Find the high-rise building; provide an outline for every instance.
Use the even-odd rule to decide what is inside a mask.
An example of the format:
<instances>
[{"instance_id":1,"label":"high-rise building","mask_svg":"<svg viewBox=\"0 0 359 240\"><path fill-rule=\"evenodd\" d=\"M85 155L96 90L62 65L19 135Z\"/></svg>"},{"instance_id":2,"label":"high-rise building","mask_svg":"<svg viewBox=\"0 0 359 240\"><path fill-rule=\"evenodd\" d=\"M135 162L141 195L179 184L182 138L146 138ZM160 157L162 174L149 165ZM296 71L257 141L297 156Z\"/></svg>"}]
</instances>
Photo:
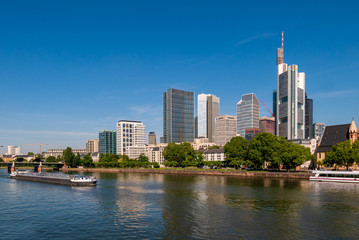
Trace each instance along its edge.
<instances>
[{"instance_id":1,"label":"high-rise building","mask_svg":"<svg viewBox=\"0 0 359 240\"><path fill-rule=\"evenodd\" d=\"M20 151L20 147L16 146L10 146L12 145L8 146L8 149L7 154L10 155L21 155Z\"/></svg>"},{"instance_id":2,"label":"high-rise building","mask_svg":"<svg viewBox=\"0 0 359 240\"><path fill-rule=\"evenodd\" d=\"M319 144L321 141L321 139L325 130L326 125L323 123L314 123L313 126L313 133L314 137L317 141Z\"/></svg>"},{"instance_id":3,"label":"high-rise building","mask_svg":"<svg viewBox=\"0 0 359 240\"><path fill-rule=\"evenodd\" d=\"M245 129L245 139L249 140L255 137L260 133L261 133L261 129L257 128L251 128L249 129Z\"/></svg>"},{"instance_id":4,"label":"high-rise building","mask_svg":"<svg viewBox=\"0 0 359 240\"><path fill-rule=\"evenodd\" d=\"M250 93L248 94L242 95L242 96L241 100L237 103L237 135L239 135L243 137L245 137L245 129L254 128L259 128L259 114L260 110L259 102L255 95L256 94Z\"/></svg>"},{"instance_id":5,"label":"high-rise building","mask_svg":"<svg viewBox=\"0 0 359 240\"><path fill-rule=\"evenodd\" d=\"M219 116L220 108L220 100L217 96L210 94L199 94L198 97L198 137L201 138L201 137L208 138L210 142L213 142L215 133L215 119Z\"/></svg>"},{"instance_id":6,"label":"high-rise building","mask_svg":"<svg viewBox=\"0 0 359 240\"><path fill-rule=\"evenodd\" d=\"M195 131L195 138L198 138L198 116L196 116L195 119L195 129L194 127Z\"/></svg>"},{"instance_id":7,"label":"high-rise building","mask_svg":"<svg viewBox=\"0 0 359 240\"><path fill-rule=\"evenodd\" d=\"M99 152L99 140L97 139L91 139L93 140L88 140L86 144L86 152L89 153Z\"/></svg>"},{"instance_id":8,"label":"high-rise building","mask_svg":"<svg viewBox=\"0 0 359 240\"><path fill-rule=\"evenodd\" d=\"M163 95L163 131L164 143L178 142L193 142L195 133L194 128L194 119L195 121L194 112L194 92L172 89L168 89Z\"/></svg>"},{"instance_id":9,"label":"high-rise building","mask_svg":"<svg viewBox=\"0 0 359 240\"><path fill-rule=\"evenodd\" d=\"M282 48L277 50L277 73L276 114L276 135L287 138L288 140L295 139L303 139L305 135L304 127L305 129L305 73L299 73L297 64L288 66L283 60L283 38L282 40Z\"/></svg>"},{"instance_id":10,"label":"high-rise building","mask_svg":"<svg viewBox=\"0 0 359 240\"><path fill-rule=\"evenodd\" d=\"M148 144L156 144L156 133L154 132L149 132L148 139Z\"/></svg>"},{"instance_id":11,"label":"high-rise building","mask_svg":"<svg viewBox=\"0 0 359 240\"><path fill-rule=\"evenodd\" d=\"M259 126L260 125L261 132L267 132L272 134L275 135L275 118L273 117L261 117L259 121L260 122Z\"/></svg>"},{"instance_id":12,"label":"high-rise building","mask_svg":"<svg viewBox=\"0 0 359 240\"><path fill-rule=\"evenodd\" d=\"M103 130L99 132L99 153L110 154L116 154L117 145L116 144L116 131L112 130Z\"/></svg>"},{"instance_id":13,"label":"high-rise building","mask_svg":"<svg viewBox=\"0 0 359 240\"><path fill-rule=\"evenodd\" d=\"M305 94L305 137L306 139L310 139L314 138L313 123L313 100L309 98L307 98L307 94Z\"/></svg>"},{"instance_id":14,"label":"high-rise building","mask_svg":"<svg viewBox=\"0 0 359 240\"><path fill-rule=\"evenodd\" d=\"M221 115L223 116L219 116L216 118L215 127L215 143L219 145L224 145L228 142L234 137L236 137L237 133L237 120L236 116L226 115Z\"/></svg>"},{"instance_id":15,"label":"high-rise building","mask_svg":"<svg viewBox=\"0 0 359 240\"><path fill-rule=\"evenodd\" d=\"M117 154L122 155L127 155L131 152L131 154L134 152L139 155L142 153L137 150L142 148L144 152L145 150L145 127L141 121L122 120L117 122ZM136 156L132 156L132 158L136 158ZM137 151L132 151L134 149Z\"/></svg>"}]
</instances>

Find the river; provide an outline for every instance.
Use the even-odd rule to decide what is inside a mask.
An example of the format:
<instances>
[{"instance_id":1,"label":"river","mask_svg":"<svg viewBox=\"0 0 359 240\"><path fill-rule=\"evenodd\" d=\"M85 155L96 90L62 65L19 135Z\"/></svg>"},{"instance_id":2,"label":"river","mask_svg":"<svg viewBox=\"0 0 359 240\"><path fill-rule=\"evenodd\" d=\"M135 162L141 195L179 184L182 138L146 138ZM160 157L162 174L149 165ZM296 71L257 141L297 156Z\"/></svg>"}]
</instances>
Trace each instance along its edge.
<instances>
[{"instance_id":1,"label":"river","mask_svg":"<svg viewBox=\"0 0 359 240\"><path fill-rule=\"evenodd\" d=\"M85 173L97 177L99 181L97 187L73 187L32 182L10 179L6 169L0 169L0 239L207 239L359 239L359 184L343 183L329 183L311 182L307 180L296 180L269 178L253 178L210 176L183 176L159 174L113 173Z\"/></svg>"}]
</instances>

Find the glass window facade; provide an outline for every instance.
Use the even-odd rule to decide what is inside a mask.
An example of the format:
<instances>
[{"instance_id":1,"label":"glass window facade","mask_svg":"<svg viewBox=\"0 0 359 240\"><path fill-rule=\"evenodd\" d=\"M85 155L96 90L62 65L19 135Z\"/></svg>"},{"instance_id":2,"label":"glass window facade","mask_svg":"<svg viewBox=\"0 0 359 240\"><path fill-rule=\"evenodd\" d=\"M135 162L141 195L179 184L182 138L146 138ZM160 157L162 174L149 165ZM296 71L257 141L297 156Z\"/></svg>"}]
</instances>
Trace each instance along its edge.
<instances>
[{"instance_id":1,"label":"glass window facade","mask_svg":"<svg viewBox=\"0 0 359 240\"><path fill-rule=\"evenodd\" d=\"M116 131L110 130L104 130L99 132L99 153L110 154L116 154Z\"/></svg>"}]
</instances>

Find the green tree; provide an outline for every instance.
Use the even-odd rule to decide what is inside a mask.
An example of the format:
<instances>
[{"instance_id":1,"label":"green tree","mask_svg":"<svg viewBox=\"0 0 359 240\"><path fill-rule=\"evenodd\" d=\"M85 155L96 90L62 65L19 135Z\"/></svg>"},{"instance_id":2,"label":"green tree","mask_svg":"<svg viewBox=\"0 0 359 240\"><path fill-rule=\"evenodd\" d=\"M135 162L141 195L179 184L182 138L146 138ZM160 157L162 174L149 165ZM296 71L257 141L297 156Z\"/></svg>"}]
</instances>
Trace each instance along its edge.
<instances>
[{"instance_id":1,"label":"green tree","mask_svg":"<svg viewBox=\"0 0 359 240\"><path fill-rule=\"evenodd\" d=\"M90 155L91 154L86 154L80 161L80 165L88 168L91 167L93 167L94 166L93 161L93 160Z\"/></svg>"},{"instance_id":2,"label":"green tree","mask_svg":"<svg viewBox=\"0 0 359 240\"><path fill-rule=\"evenodd\" d=\"M17 158L16 158L15 162L25 162L23 161L27 162L23 157L19 157Z\"/></svg>"},{"instance_id":3,"label":"green tree","mask_svg":"<svg viewBox=\"0 0 359 240\"><path fill-rule=\"evenodd\" d=\"M337 144L333 146L332 151L327 153L323 163L328 166L345 166L347 170L358 160L359 156L359 141L354 142L353 144L348 140Z\"/></svg>"},{"instance_id":4,"label":"green tree","mask_svg":"<svg viewBox=\"0 0 359 240\"><path fill-rule=\"evenodd\" d=\"M46 162L56 162L56 158L54 156L50 156L46 158L45 161Z\"/></svg>"},{"instance_id":5,"label":"green tree","mask_svg":"<svg viewBox=\"0 0 359 240\"><path fill-rule=\"evenodd\" d=\"M310 160L312 159L311 155L312 155L309 148L289 142L287 142L280 147L284 150L280 152L280 157L283 167L289 171L289 170L297 167L304 163L305 161Z\"/></svg>"},{"instance_id":6,"label":"green tree","mask_svg":"<svg viewBox=\"0 0 359 240\"><path fill-rule=\"evenodd\" d=\"M32 152L28 152L27 155L36 155Z\"/></svg>"},{"instance_id":7,"label":"green tree","mask_svg":"<svg viewBox=\"0 0 359 240\"><path fill-rule=\"evenodd\" d=\"M0 157L0 162L4 162L3 158Z\"/></svg>"},{"instance_id":8,"label":"green tree","mask_svg":"<svg viewBox=\"0 0 359 240\"><path fill-rule=\"evenodd\" d=\"M211 146L207 149L220 149L220 146L216 145L212 146Z\"/></svg>"},{"instance_id":9,"label":"green tree","mask_svg":"<svg viewBox=\"0 0 359 240\"><path fill-rule=\"evenodd\" d=\"M178 144L174 143L169 143L162 153L166 161L165 166L173 166L175 165L179 167L198 166L202 164L203 162L203 154L195 151L190 143L186 142ZM173 163L174 161L176 164Z\"/></svg>"},{"instance_id":10,"label":"green tree","mask_svg":"<svg viewBox=\"0 0 359 240\"><path fill-rule=\"evenodd\" d=\"M276 146L279 138L269 133L259 133L256 137L251 139L249 143L249 145L248 160L253 163L253 166L258 169L259 168L264 167L264 163L267 162L271 162L274 156L274 154L276 150Z\"/></svg>"},{"instance_id":11,"label":"green tree","mask_svg":"<svg viewBox=\"0 0 359 240\"><path fill-rule=\"evenodd\" d=\"M228 141L224 147L224 150L226 158L226 164L233 167L238 168L242 165L245 165L249 163L247 160L248 150L248 141L242 137L240 136L236 136L238 137L233 137L229 142Z\"/></svg>"},{"instance_id":12,"label":"green tree","mask_svg":"<svg viewBox=\"0 0 359 240\"><path fill-rule=\"evenodd\" d=\"M75 156L73 152L72 153L72 149L71 147L67 147L63 152L63 157L62 157L64 162L65 162L66 165L72 167L73 165L73 160Z\"/></svg>"},{"instance_id":13,"label":"green tree","mask_svg":"<svg viewBox=\"0 0 359 240\"><path fill-rule=\"evenodd\" d=\"M73 159L72 167L78 167L80 164L81 158L78 152L77 154Z\"/></svg>"}]
</instances>

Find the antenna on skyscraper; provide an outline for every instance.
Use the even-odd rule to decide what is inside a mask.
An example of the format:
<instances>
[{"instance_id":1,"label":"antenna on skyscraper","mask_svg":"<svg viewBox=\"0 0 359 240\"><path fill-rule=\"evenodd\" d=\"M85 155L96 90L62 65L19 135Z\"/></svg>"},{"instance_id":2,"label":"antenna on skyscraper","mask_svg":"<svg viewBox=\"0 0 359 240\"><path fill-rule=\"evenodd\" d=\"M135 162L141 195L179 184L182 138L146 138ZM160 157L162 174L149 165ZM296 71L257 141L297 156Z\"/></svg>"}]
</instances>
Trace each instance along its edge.
<instances>
[{"instance_id":1,"label":"antenna on skyscraper","mask_svg":"<svg viewBox=\"0 0 359 240\"><path fill-rule=\"evenodd\" d=\"M284 41L284 32L282 30L282 47L281 47L283 51Z\"/></svg>"}]
</instances>

